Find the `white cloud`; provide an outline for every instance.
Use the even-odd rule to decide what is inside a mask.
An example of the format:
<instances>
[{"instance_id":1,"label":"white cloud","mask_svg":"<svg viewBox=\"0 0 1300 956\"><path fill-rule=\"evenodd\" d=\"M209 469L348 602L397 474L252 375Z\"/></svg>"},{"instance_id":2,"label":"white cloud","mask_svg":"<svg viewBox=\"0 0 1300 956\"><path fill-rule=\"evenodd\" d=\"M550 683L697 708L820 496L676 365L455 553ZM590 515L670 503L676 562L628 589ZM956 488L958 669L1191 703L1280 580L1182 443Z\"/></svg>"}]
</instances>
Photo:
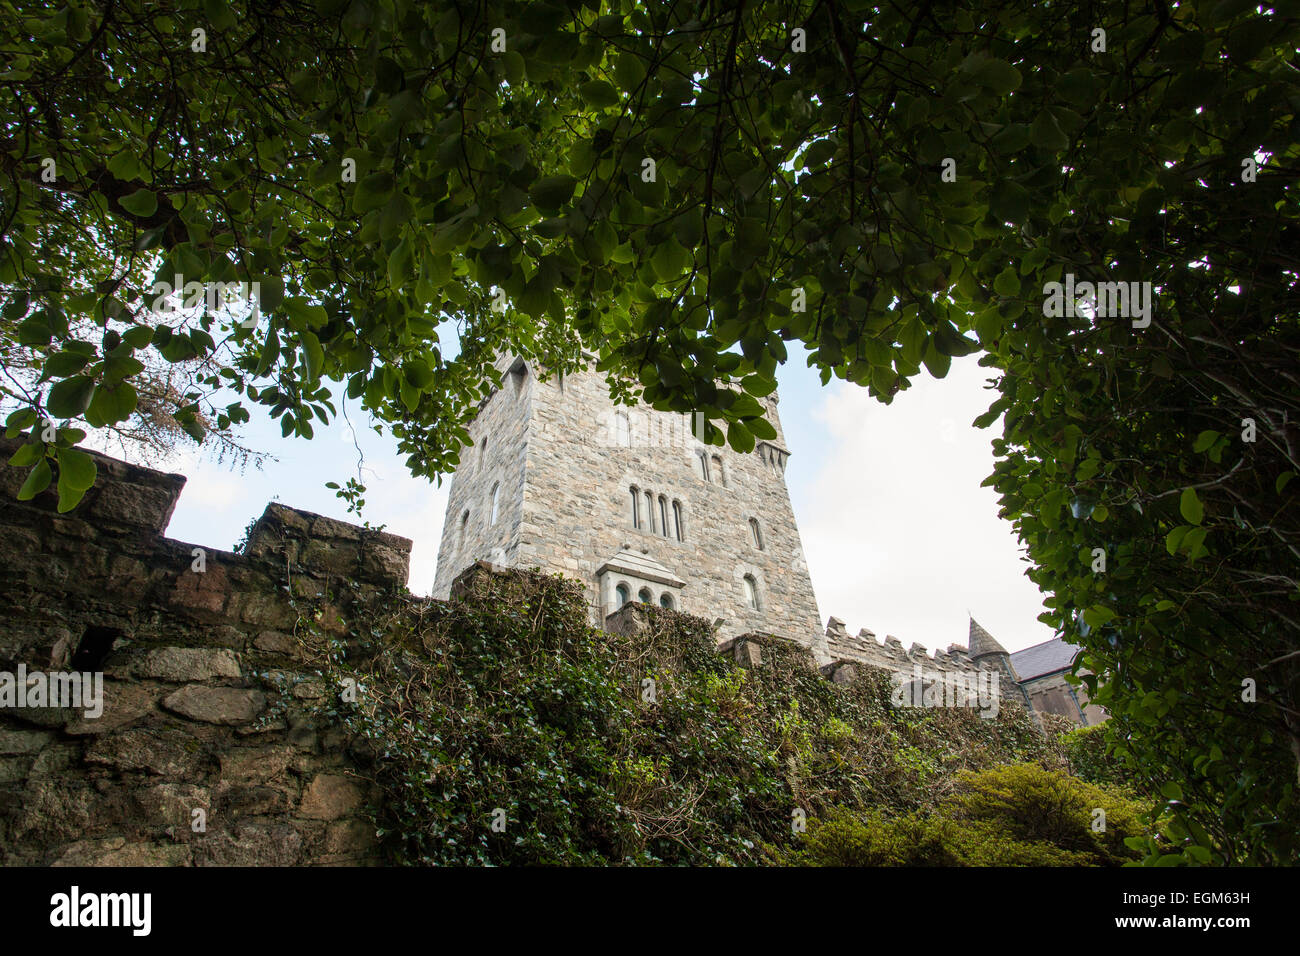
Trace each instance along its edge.
<instances>
[{"instance_id":1,"label":"white cloud","mask_svg":"<svg viewBox=\"0 0 1300 956\"><path fill-rule=\"evenodd\" d=\"M992 394L982 388L987 372L970 359L956 362L944 381L922 375L888 407L871 398L865 389L842 385L825 392L816 415L836 452L822 466L798 518L822 613L844 619L851 633L864 626L882 638L891 633L907 646L916 641L932 650L967 641L969 612L1010 651L1052 638L1052 630L1035 619L1043 609L1038 588L1022 575L1025 567L1011 524L998 518L997 496L991 488L979 487L994 465L989 443L1001 426L980 431L969 425L991 402Z\"/></svg>"}]
</instances>

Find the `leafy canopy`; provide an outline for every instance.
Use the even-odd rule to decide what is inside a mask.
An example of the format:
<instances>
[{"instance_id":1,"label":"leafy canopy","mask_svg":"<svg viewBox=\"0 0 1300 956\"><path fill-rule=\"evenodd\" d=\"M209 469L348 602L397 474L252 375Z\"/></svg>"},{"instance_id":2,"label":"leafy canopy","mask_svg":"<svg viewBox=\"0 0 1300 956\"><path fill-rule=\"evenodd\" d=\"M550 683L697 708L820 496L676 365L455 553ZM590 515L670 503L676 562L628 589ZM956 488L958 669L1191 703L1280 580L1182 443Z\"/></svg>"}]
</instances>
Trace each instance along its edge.
<instances>
[{"instance_id":1,"label":"leafy canopy","mask_svg":"<svg viewBox=\"0 0 1300 956\"><path fill-rule=\"evenodd\" d=\"M202 420L230 428L260 410L306 438L347 396L393 432L413 474L436 475L454 466L469 417L494 384L493 357L506 350L565 370L592 353L617 394L708 417L711 439L744 452L773 433L758 402L796 341L823 376L855 381L886 402L923 369L942 377L954 357L980 350L1000 393L979 425L1005 421L993 481L1035 564L1032 577L1051 595L1046 619L1086 648L1094 696L1116 716L1121 744L1150 783L1163 783L1190 862L1293 858L1300 726L1295 494L1297 397L1297 32L1295 0L1117 4L796 2L729 5L613 2L410 3L403 0L39 4L4 0L0 20L4 184L0 192L0 343L7 367L33 370L4 380L12 433L28 432L26 498L57 480L62 508L72 508L93 472L75 449L85 429L123 421L136 410L142 356L207 368L177 403L176 420L202 438ZM1146 321L1045 306L1047 282L1146 282L1155 306ZM259 311L251 317L198 294L215 283L259 283ZM181 316L156 314L156 281L196 283Z\"/></svg>"}]
</instances>

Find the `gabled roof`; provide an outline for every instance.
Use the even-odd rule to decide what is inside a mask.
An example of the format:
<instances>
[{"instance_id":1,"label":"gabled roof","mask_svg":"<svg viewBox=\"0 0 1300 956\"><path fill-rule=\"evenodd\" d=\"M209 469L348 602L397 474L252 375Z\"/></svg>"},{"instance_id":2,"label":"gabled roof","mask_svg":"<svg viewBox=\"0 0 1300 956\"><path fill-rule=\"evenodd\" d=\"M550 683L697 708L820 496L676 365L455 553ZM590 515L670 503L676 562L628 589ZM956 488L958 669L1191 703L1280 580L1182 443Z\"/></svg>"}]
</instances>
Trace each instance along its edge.
<instances>
[{"instance_id":1,"label":"gabled roof","mask_svg":"<svg viewBox=\"0 0 1300 956\"><path fill-rule=\"evenodd\" d=\"M1011 654L1011 663L1021 681L1029 680L1044 675L1065 670L1071 667L1074 659L1081 649L1058 637Z\"/></svg>"},{"instance_id":2,"label":"gabled roof","mask_svg":"<svg viewBox=\"0 0 1300 956\"><path fill-rule=\"evenodd\" d=\"M686 582L677 577L671 570L642 552L624 547L596 570L597 577L608 571L625 573L640 579L652 581L679 588L684 587Z\"/></svg>"}]
</instances>

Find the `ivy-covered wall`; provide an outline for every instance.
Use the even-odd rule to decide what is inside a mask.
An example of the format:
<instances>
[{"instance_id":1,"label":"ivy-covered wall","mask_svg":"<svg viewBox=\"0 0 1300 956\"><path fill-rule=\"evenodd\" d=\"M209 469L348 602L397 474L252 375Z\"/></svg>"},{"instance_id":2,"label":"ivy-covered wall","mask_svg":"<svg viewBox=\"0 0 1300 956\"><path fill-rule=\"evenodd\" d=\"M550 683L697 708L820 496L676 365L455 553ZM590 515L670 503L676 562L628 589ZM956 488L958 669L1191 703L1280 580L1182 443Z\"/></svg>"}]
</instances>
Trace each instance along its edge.
<instances>
[{"instance_id":1,"label":"ivy-covered wall","mask_svg":"<svg viewBox=\"0 0 1300 956\"><path fill-rule=\"evenodd\" d=\"M184 480L99 456L97 482L74 512L59 515L53 493L17 502L20 470L0 466L0 691L7 674L76 672L103 673L103 713L8 699L0 709L0 864L281 865L399 863L755 864L796 861L806 823L879 812L919 819L959 791L962 773L1013 763L1061 761L1026 710L1006 703L993 720L961 708L895 709L888 674L866 666L817 668L807 646L772 635L746 634L719 644L707 619L630 603L598 629L590 624L582 585L559 576L475 564L455 579L447 601L413 598L405 590L410 541L275 504L268 507L239 554L185 544L161 536Z\"/></svg>"}]
</instances>

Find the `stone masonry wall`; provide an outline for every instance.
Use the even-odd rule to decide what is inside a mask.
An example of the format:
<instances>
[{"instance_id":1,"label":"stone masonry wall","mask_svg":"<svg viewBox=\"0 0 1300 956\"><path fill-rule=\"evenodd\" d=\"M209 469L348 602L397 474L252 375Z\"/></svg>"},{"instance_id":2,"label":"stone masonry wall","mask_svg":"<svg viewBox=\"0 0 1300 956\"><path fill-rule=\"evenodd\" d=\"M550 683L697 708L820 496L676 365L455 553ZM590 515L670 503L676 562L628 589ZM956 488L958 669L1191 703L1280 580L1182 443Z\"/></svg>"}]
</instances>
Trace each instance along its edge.
<instances>
[{"instance_id":1,"label":"stone masonry wall","mask_svg":"<svg viewBox=\"0 0 1300 956\"><path fill-rule=\"evenodd\" d=\"M432 596L445 599L457 573L481 558L499 566L517 566L522 521L529 418L536 378L518 365L519 371L509 372L514 360L503 356L495 366L503 378L499 388L486 399L468 429L474 444L462 450L461 461L451 481ZM492 520L492 490L497 486L497 521Z\"/></svg>"},{"instance_id":2,"label":"stone masonry wall","mask_svg":"<svg viewBox=\"0 0 1300 956\"><path fill-rule=\"evenodd\" d=\"M101 670L104 710L97 719L75 709L0 707L0 865L273 865L377 862L373 828L362 818L362 805L374 796L354 771L347 744L338 729L311 723L303 705L329 692L312 678L311 658L323 650L296 636L292 595L326 600L321 627L338 631L348 612L347 595L405 586L411 542L275 504L258 521L244 554L202 548L161 537L185 479L97 456L97 483L72 513L59 515L52 489L27 503L14 500L25 472L0 463L0 674ZM17 445L3 440L0 453L7 461ZM204 832L195 832L196 809L206 817Z\"/></svg>"},{"instance_id":3,"label":"stone masonry wall","mask_svg":"<svg viewBox=\"0 0 1300 956\"><path fill-rule=\"evenodd\" d=\"M444 597L452 579L475 560L560 573L585 583L593 621L600 623L611 602L598 591L597 571L626 545L686 582L680 596L680 610L710 619L721 618L720 638L756 631L784 635L811 645L821 632L815 598L782 470L788 455L773 395L763 400L779 436L748 454L698 443L690 433L689 419L639 406L630 410L612 403L602 374L589 371L539 383L530 367L511 383L512 375L488 401L471 431L477 443L488 440L485 466L471 453L454 476L434 595ZM666 535L656 506L655 528L632 526L631 486L680 503L684 516L684 540L678 541L673 527ZM504 505L499 531L476 519L497 480L519 497L522 510L516 535L514 504ZM472 502L467 548L453 545L466 502ZM747 601L744 576L757 580L760 608L754 611ZM722 464L710 463L709 481L700 475L695 456L701 450ZM749 519L757 519L764 547L754 545ZM630 436L616 424L619 411L629 414Z\"/></svg>"}]
</instances>

